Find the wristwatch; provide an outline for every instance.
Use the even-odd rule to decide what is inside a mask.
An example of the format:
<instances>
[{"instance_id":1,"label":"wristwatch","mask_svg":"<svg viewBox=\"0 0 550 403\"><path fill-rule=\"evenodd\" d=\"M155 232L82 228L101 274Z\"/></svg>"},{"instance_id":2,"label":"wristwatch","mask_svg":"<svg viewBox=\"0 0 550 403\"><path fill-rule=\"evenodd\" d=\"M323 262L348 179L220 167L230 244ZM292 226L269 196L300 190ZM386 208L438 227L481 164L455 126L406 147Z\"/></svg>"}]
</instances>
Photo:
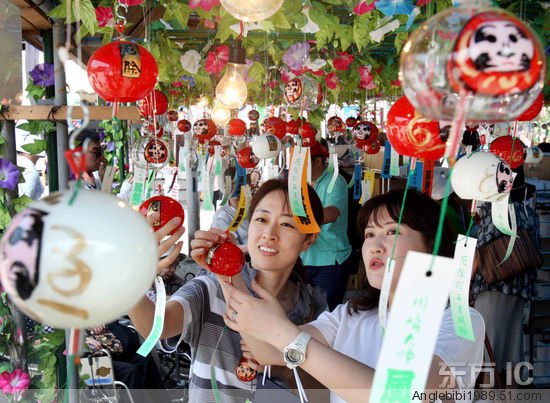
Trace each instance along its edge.
<instances>
[{"instance_id":1,"label":"wristwatch","mask_svg":"<svg viewBox=\"0 0 550 403\"><path fill-rule=\"evenodd\" d=\"M305 360L306 356L306 352L307 346L311 338L309 334L305 332L301 332L291 343L284 348L283 353L283 357L287 367L293 369L297 367L302 364Z\"/></svg>"}]
</instances>

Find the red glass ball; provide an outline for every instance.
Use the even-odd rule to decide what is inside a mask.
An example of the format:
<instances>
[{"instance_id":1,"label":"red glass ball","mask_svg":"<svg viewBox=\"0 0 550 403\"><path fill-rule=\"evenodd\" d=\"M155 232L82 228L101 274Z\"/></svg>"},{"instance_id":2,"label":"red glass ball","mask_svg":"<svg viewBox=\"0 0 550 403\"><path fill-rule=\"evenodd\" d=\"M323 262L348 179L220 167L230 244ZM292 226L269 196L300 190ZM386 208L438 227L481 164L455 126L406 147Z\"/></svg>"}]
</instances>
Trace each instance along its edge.
<instances>
[{"instance_id":1,"label":"red glass ball","mask_svg":"<svg viewBox=\"0 0 550 403\"><path fill-rule=\"evenodd\" d=\"M229 242L225 242L215 246L208 251L207 263L210 269L213 273L230 277L240 273L245 263L245 258L244 254L238 246Z\"/></svg>"},{"instance_id":2,"label":"red glass ball","mask_svg":"<svg viewBox=\"0 0 550 403\"><path fill-rule=\"evenodd\" d=\"M155 89L144 98L137 101L137 105L140 116L146 118L155 115L162 115L167 111L168 107L168 100L165 94L160 91Z\"/></svg>"},{"instance_id":3,"label":"red glass ball","mask_svg":"<svg viewBox=\"0 0 550 403\"><path fill-rule=\"evenodd\" d=\"M135 102L147 96L153 89L157 81L158 73L158 66L153 56L142 46L127 41L111 42L99 48L89 59L87 70L90 83L99 96L109 102Z\"/></svg>"},{"instance_id":4,"label":"red glass ball","mask_svg":"<svg viewBox=\"0 0 550 403\"><path fill-rule=\"evenodd\" d=\"M258 121L260 116L259 112L256 110L251 110L248 112L248 116L249 120L254 121Z\"/></svg>"},{"instance_id":5,"label":"red glass ball","mask_svg":"<svg viewBox=\"0 0 550 403\"><path fill-rule=\"evenodd\" d=\"M357 119L353 117L348 117L345 122L346 126L349 128L350 128L354 127L357 123Z\"/></svg>"},{"instance_id":6,"label":"red glass ball","mask_svg":"<svg viewBox=\"0 0 550 403\"><path fill-rule=\"evenodd\" d=\"M243 120L236 118L232 119L228 122L228 134L232 136L241 136L245 134L246 132L246 124Z\"/></svg>"},{"instance_id":7,"label":"red glass ball","mask_svg":"<svg viewBox=\"0 0 550 403\"><path fill-rule=\"evenodd\" d=\"M313 140L314 140L317 133L317 129L310 123L305 121L299 129L299 133L302 138L302 139Z\"/></svg>"},{"instance_id":8,"label":"red glass ball","mask_svg":"<svg viewBox=\"0 0 550 403\"><path fill-rule=\"evenodd\" d=\"M290 120L290 121L286 123L286 132L290 134L297 135L299 132L299 130L301 123L299 119L294 119L296 120Z\"/></svg>"},{"instance_id":9,"label":"red glass ball","mask_svg":"<svg viewBox=\"0 0 550 403\"><path fill-rule=\"evenodd\" d=\"M192 127L191 122L185 119L184 119L177 121L177 127L180 132L185 133L189 132L190 131Z\"/></svg>"},{"instance_id":10,"label":"red glass ball","mask_svg":"<svg viewBox=\"0 0 550 403\"><path fill-rule=\"evenodd\" d=\"M380 151L381 147L380 143L378 140L374 140L376 141L370 142L365 146L364 151L368 154L376 154Z\"/></svg>"},{"instance_id":11,"label":"red glass ball","mask_svg":"<svg viewBox=\"0 0 550 403\"><path fill-rule=\"evenodd\" d=\"M158 212L160 215L159 219L153 223L153 230L157 231L169 221L178 216L181 220L181 225L183 225L184 219L184 211L180 203L172 198L159 195L160 196L155 196L144 201L139 207L139 211L145 218L149 213ZM179 229L175 228L169 235L171 235Z\"/></svg>"},{"instance_id":12,"label":"red glass ball","mask_svg":"<svg viewBox=\"0 0 550 403\"><path fill-rule=\"evenodd\" d=\"M278 139L282 139L286 134L286 127L287 125L285 121L278 117L271 116L265 119L262 123L265 133L269 133L275 135Z\"/></svg>"},{"instance_id":13,"label":"red glass ball","mask_svg":"<svg viewBox=\"0 0 550 403\"><path fill-rule=\"evenodd\" d=\"M243 168L253 168L257 166L259 162L259 159L253 154L252 149L251 147L245 147L236 153L238 154L236 155L238 164Z\"/></svg>"},{"instance_id":14,"label":"red glass ball","mask_svg":"<svg viewBox=\"0 0 550 403\"><path fill-rule=\"evenodd\" d=\"M520 166L525 162L526 153L524 145L518 138L514 139L511 135L502 136L492 141L489 146L491 152L500 157L510 165L512 169L518 168Z\"/></svg>"},{"instance_id":15,"label":"red glass ball","mask_svg":"<svg viewBox=\"0 0 550 403\"><path fill-rule=\"evenodd\" d=\"M241 357L235 369L235 373L238 379L242 382L250 382L255 379L257 375L257 371L248 365L248 359L244 357Z\"/></svg>"},{"instance_id":16,"label":"red glass ball","mask_svg":"<svg viewBox=\"0 0 550 403\"><path fill-rule=\"evenodd\" d=\"M202 143L211 139L217 134L217 127L213 120L209 119L200 119L193 124L193 131L196 138Z\"/></svg>"},{"instance_id":17,"label":"red glass ball","mask_svg":"<svg viewBox=\"0 0 550 403\"><path fill-rule=\"evenodd\" d=\"M537 117L537 116L540 112L541 111L544 104L544 94L542 91L528 109L521 114L517 119L519 121L528 121L532 120Z\"/></svg>"},{"instance_id":18,"label":"red glass ball","mask_svg":"<svg viewBox=\"0 0 550 403\"><path fill-rule=\"evenodd\" d=\"M443 133L440 131L439 122L415 116L415 111L412 105L404 95L394 103L388 112L386 127L387 136L392 146L399 154L419 158L434 160L441 158L445 151L445 143L442 138Z\"/></svg>"},{"instance_id":19,"label":"red glass ball","mask_svg":"<svg viewBox=\"0 0 550 403\"><path fill-rule=\"evenodd\" d=\"M179 116L178 117L178 112L175 110L169 110L167 113L167 117L169 121L174 122L178 120Z\"/></svg>"}]
</instances>

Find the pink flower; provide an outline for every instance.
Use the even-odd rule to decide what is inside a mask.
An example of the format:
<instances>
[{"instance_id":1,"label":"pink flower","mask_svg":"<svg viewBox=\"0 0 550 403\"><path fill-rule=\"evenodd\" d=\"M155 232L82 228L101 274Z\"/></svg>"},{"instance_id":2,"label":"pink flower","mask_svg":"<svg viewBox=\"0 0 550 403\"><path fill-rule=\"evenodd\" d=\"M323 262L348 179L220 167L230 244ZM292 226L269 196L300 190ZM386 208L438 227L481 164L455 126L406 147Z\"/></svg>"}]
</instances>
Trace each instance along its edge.
<instances>
[{"instance_id":1,"label":"pink flower","mask_svg":"<svg viewBox=\"0 0 550 403\"><path fill-rule=\"evenodd\" d=\"M373 78L370 72L370 68L367 66L360 66L359 68L360 80L359 86L364 89L371 89L376 88L376 84L373 82Z\"/></svg>"},{"instance_id":2,"label":"pink flower","mask_svg":"<svg viewBox=\"0 0 550 403\"><path fill-rule=\"evenodd\" d=\"M355 7L353 11L355 14L359 16L371 11L375 9L375 4L376 0L372 1L369 5L366 0L361 0ZM432 1L430 0L418 0L421 1Z\"/></svg>"},{"instance_id":3,"label":"pink flower","mask_svg":"<svg viewBox=\"0 0 550 403\"><path fill-rule=\"evenodd\" d=\"M229 46L224 44L217 47L215 50L208 53L205 63L205 70L210 73L215 74L220 73L228 62L229 54Z\"/></svg>"},{"instance_id":4,"label":"pink flower","mask_svg":"<svg viewBox=\"0 0 550 403\"><path fill-rule=\"evenodd\" d=\"M339 57L338 55L335 59L334 58L333 65L336 70L347 70L349 66L353 61L354 59L353 55L349 54L345 52L338 52Z\"/></svg>"},{"instance_id":5,"label":"pink flower","mask_svg":"<svg viewBox=\"0 0 550 403\"><path fill-rule=\"evenodd\" d=\"M125 4L129 6L136 6L141 4L145 1L143 0L120 0L119 2L123 4Z\"/></svg>"},{"instance_id":6,"label":"pink flower","mask_svg":"<svg viewBox=\"0 0 550 403\"><path fill-rule=\"evenodd\" d=\"M195 8L199 7L206 11L210 11L213 7L220 5L220 0L189 0L189 5L191 9L195 9Z\"/></svg>"},{"instance_id":7,"label":"pink flower","mask_svg":"<svg viewBox=\"0 0 550 403\"><path fill-rule=\"evenodd\" d=\"M392 86L401 87L401 81L399 80L392 80L391 83Z\"/></svg>"},{"instance_id":8,"label":"pink flower","mask_svg":"<svg viewBox=\"0 0 550 403\"><path fill-rule=\"evenodd\" d=\"M4 393L8 394L12 394L16 392L21 392L26 390L30 384L30 380L29 375L25 372L18 368L11 373L6 371L0 374L0 388Z\"/></svg>"},{"instance_id":9,"label":"pink flower","mask_svg":"<svg viewBox=\"0 0 550 403\"><path fill-rule=\"evenodd\" d=\"M283 68L279 71L281 71L281 78L282 82L286 84L289 81L294 77L292 73L287 69L285 68Z\"/></svg>"},{"instance_id":10,"label":"pink flower","mask_svg":"<svg viewBox=\"0 0 550 403\"><path fill-rule=\"evenodd\" d=\"M106 7L100 6L95 9L96 17L96 18L98 22L98 26L101 28L107 26L114 26L114 21L112 9L111 7Z\"/></svg>"},{"instance_id":11,"label":"pink flower","mask_svg":"<svg viewBox=\"0 0 550 403\"><path fill-rule=\"evenodd\" d=\"M432 0L417 0L416 6L419 7L426 5L432 2Z\"/></svg>"},{"instance_id":12,"label":"pink flower","mask_svg":"<svg viewBox=\"0 0 550 403\"><path fill-rule=\"evenodd\" d=\"M336 89L340 81L335 72L330 72L330 73L326 75L325 79L326 85L329 89L333 90Z\"/></svg>"},{"instance_id":13,"label":"pink flower","mask_svg":"<svg viewBox=\"0 0 550 403\"><path fill-rule=\"evenodd\" d=\"M273 79L274 80L270 80L268 83L269 88L273 89L277 87L278 83L279 84L277 80Z\"/></svg>"}]
</instances>

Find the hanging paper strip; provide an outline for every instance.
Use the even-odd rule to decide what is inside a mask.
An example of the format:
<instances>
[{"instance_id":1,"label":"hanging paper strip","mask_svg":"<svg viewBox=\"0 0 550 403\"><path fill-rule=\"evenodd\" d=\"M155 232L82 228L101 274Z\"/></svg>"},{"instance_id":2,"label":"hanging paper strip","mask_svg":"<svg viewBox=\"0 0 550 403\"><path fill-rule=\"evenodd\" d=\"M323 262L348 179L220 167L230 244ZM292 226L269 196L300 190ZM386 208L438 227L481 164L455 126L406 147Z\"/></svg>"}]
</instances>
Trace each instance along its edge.
<instances>
[{"instance_id":1,"label":"hanging paper strip","mask_svg":"<svg viewBox=\"0 0 550 403\"><path fill-rule=\"evenodd\" d=\"M390 162L390 175L393 176L398 176L400 175L399 166L399 155L395 149L391 147Z\"/></svg>"},{"instance_id":2,"label":"hanging paper strip","mask_svg":"<svg viewBox=\"0 0 550 403\"><path fill-rule=\"evenodd\" d=\"M213 168L213 158L209 158L206 164L204 172L202 173L203 195L203 206L206 211L210 211L214 210L212 194L211 172Z\"/></svg>"},{"instance_id":3,"label":"hanging paper strip","mask_svg":"<svg viewBox=\"0 0 550 403\"><path fill-rule=\"evenodd\" d=\"M381 178L386 179L390 179L391 177L390 171L391 159L391 152L392 148L390 142L386 140L384 148L384 154L382 167L381 174Z\"/></svg>"},{"instance_id":4,"label":"hanging paper strip","mask_svg":"<svg viewBox=\"0 0 550 403\"><path fill-rule=\"evenodd\" d=\"M423 174L424 164L422 161L417 161L416 163L416 167L413 172L412 170L411 172L411 168L409 163L409 172L411 176L410 179L409 183L409 187L415 189L419 191L422 189L422 178Z\"/></svg>"},{"instance_id":5,"label":"hanging paper strip","mask_svg":"<svg viewBox=\"0 0 550 403\"><path fill-rule=\"evenodd\" d=\"M329 194L333 191L335 183L339 175L338 155L335 152L330 154L329 167L329 169L332 165L332 176L327 191Z\"/></svg>"},{"instance_id":6,"label":"hanging paper strip","mask_svg":"<svg viewBox=\"0 0 550 403\"><path fill-rule=\"evenodd\" d=\"M315 219L311 206L309 197L307 175L308 177L308 171L307 167L310 165L309 160L309 148L304 148L305 152L305 156L304 161L306 162L302 164L301 197L299 200L294 200L290 198L292 207L293 201L296 205L298 203L302 204L300 210L304 211L304 215L297 215L293 209L293 217L300 231L307 234L320 232L321 230ZM295 156L292 157L291 170L292 172L292 166L295 162ZM290 181L289 183L289 198L290 196ZM294 194L295 190L293 190Z\"/></svg>"},{"instance_id":7,"label":"hanging paper strip","mask_svg":"<svg viewBox=\"0 0 550 403\"><path fill-rule=\"evenodd\" d=\"M155 281L155 287L156 295L154 317L153 323L151 331L146 339L137 351L138 354L144 357L150 353L157 343L161 336L164 324L164 318L166 302L166 295L164 283L160 276L156 276Z\"/></svg>"},{"instance_id":8,"label":"hanging paper strip","mask_svg":"<svg viewBox=\"0 0 550 403\"><path fill-rule=\"evenodd\" d=\"M241 191L239 201L237 208L237 211L233 220L229 226L227 230L232 232L236 231L245 219L249 208L251 197L251 191L249 185L245 185L241 187Z\"/></svg>"},{"instance_id":9,"label":"hanging paper strip","mask_svg":"<svg viewBox=\"0 0 550 403\"><path fill-rule=\"evenodd\" d=\"M422 176L422 180L421 191L427 195L431 197L432 190L434 170L434 160L424 160L423 163Z\"/></svg>"},{"instance_id":10,"label":"hanging paper strip","mask_svg":"<svg viewBox=\"0 0 550 403\"><path fill-rule=\"evenodd\" d=\"M301 187L302 174L305 169L305 166L308 165L307 152L308 149L296 145L291 152L291 159L288 182L289 190L289 197L291 210L294 216L307 216L302 202L302 185Z\"/></svg>"}]
</instances>

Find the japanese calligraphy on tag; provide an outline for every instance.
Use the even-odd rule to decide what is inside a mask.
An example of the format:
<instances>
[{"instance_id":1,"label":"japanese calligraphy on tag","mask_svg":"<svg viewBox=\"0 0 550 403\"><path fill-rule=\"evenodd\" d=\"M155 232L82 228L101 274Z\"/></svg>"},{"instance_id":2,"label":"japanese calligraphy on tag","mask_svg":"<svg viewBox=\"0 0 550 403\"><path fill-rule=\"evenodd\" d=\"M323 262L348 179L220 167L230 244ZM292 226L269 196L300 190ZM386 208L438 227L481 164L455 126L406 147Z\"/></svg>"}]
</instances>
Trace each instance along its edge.
<instances>
[{"instance_id":1,"label":"japanese calligraphy on tag","mask_svg":"<svg viewBox=\"0 0 550 403\"><path fill-rule=\"evenodd\" d=\"M142 66L141 68L141 56L137 45L130 43L119 43L119 47L121 58L121 76L129 78L139 78L141 75Z\"/></svg>"}]
</instances>

